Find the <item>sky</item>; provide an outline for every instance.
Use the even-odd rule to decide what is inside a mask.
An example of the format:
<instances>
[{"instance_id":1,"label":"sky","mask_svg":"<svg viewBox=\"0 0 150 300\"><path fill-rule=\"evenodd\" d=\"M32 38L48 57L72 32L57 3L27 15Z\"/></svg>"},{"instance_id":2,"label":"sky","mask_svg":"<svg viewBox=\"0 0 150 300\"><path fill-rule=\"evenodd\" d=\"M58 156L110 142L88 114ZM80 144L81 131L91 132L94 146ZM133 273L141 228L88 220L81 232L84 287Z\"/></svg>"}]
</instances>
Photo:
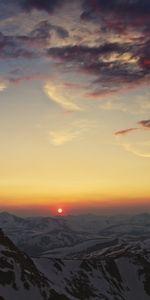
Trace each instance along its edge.
<instances>
[{"instance_id":1,"label":"sky","mask_svg":"<svg viewBox=\"0 0 150 300\"><path fill-rule=\"evenodd\" d=\"M150 99L150 0L144 0L40 0L0 0L0 209L24 211L32 213L54 213L58 207L63 207L65 213L116 211L150 210Z\"/></svg>"}]
</instances>

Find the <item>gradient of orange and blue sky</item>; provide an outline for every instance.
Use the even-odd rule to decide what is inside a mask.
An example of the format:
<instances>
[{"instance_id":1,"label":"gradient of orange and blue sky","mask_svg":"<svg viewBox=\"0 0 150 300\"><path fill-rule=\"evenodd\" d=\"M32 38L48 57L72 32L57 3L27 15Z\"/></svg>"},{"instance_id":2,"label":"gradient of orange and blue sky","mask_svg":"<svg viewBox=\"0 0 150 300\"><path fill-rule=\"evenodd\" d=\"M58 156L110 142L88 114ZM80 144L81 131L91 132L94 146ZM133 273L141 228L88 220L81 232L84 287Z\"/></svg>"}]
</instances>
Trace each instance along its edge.
<instances>
[{"instance_id":1,"label":"gradient of orange and blue sky","mask_svg":"<svg viewBox=\"0 0 150 300\"><path fill-rule=\"evenodd\" d=\"M150 0L110 0L76 0L72 1L64 0L8 0L7 2L0 0L0 210L26 211L32 213L51 213L61 205L67 213L83 212L124 211L150 210L150 100L150 38L149 34L150 26Z\"/></svg>"}]
</instances>

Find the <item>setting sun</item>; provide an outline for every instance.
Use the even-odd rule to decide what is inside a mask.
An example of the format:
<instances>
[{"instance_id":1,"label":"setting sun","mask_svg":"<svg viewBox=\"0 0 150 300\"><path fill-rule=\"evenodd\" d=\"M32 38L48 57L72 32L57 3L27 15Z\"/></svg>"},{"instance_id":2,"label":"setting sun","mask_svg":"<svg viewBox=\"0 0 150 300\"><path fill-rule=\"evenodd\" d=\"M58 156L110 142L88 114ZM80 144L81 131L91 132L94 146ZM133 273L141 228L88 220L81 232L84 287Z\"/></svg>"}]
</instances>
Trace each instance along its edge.
<instances>
[{"instance_id":1,"label":"setting sun","mask_svg":"<svg viewBox=\"0 0 150 300\"><path fill-rule=\"evenodd\" d=\"M58 211L58 214L62 214L63 212L62 208L60 208L56 211Z\"/></svg>"}]
</instances>

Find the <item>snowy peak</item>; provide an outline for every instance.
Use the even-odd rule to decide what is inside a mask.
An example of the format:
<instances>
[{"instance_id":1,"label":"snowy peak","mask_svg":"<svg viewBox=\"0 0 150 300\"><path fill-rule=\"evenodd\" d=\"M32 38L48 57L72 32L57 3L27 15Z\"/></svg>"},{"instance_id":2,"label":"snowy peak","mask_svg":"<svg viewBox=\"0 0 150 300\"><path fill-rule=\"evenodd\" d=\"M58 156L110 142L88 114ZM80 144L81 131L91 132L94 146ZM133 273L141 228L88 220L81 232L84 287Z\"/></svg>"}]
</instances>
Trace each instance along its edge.
<instances>
[{"instance_id":1,"label":"snowy peak","mask_svg":"<svg viewBox=\"0 0 150 300\"><path fill-rule=\"evenodd\" d=\"M24 223L24 219L20 217L14 215L6 212L2 212L1 214L0 212L0 227L4 228L5 227L10 228L14 226L19 226Z\"/></svg>"},{"instance_id":2,"label":"snowy peak","mask_svg":"<svg viewBox=\"0 0 150 300\"><path fill-rule=\"evenodd\" d=\"M27 300L25 299L32 300L34 299L39 300L54 300L61 299L59 294L53 290L50 284L50 280L47 279L45 275L40 272L31 258L17 248L3 232L0 228L0 300ZM66 297L63 299L68 300L68 298Z\"/></svg>"},{"instance_id":3,"label":"snowy peak","mask_svg":"<svg viewBox=\"0 0 150 300\"><path fill-rule=\"evenodd\" d=\"M18 249L0 229L0 285L0 289L1 297L2 295L5 299L5 295L8 300L11 294L12 299L18 300L21 299L33 299L34 295L38 300L48 299L49 293L49 286L48 281L43 274L39 272L32 260L25 254Z\"/></svg>"},{"instance_id":4,"label":"snowy peak","mask_svg":"<svg viewBox=\"0 0 150 300\"><path fill-rule=\"evenodd\" d=\"M21 249L29 254L33 256L40 255L45 251L56 248L61 247L74 245L81 242L85 239L88 239L94 235L88 233L86 234L82 230L80 231L74 230L68 225L66 220L62 218L42 217L19 218L19 217L10 214L4 213L0 213L0 226L10 239Z\"/></svg>"},{"instance_id":5,"label":"snowy peak","mask_svg":"<svg viewBox=\"0 0 150 300\"><path fill-rule=\"evenodd\" d=\"M141 255L134 255L129 252L123 255L119 255L114 258L103 258L70 260L68 259L49 259L43 258L34 260L39 269L50 279L51 277L51 283L55 291L66 293L69 295L69 299L80 300L78 299L91 300L103 300L101 299L110 300L150 300L150 264L148 260Z\"/></svg>"},{"instance_id":6,"label":"snowy peak","mask_svg":"<svg viewBox=\"0 0 150 300\"><path fill-rule=\"evenodd\" d=\"M122 300L150 300L150 257L148 253L137 253L128 248L126 251L121 251L114 249L110 256L96 256L89 259L74 259L36 258L32 259L27 255L16 247L4 233L0 229L0 300L35 300L101 300L115 300L113 299Z\"/></svg>"}]
</instances>

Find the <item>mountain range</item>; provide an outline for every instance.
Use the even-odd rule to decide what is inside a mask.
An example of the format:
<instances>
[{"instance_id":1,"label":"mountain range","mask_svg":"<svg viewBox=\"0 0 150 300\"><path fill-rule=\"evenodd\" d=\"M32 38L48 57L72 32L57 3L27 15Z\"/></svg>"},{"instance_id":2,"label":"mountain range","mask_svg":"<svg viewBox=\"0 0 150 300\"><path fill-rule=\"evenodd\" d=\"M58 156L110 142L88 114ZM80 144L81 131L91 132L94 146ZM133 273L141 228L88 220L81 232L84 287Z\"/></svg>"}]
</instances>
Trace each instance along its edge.
<instances>
[{"instance_id":1,"label":"mountain range","mask_svg":"<svg viewBox=\"0 0 150 300\"><path fill-rule=\"evenodd\" d=\"M66 259L35 257L37 258L31 258L22 251L18 249L10 239L0 229L0 300L34 300L32 299L41 300L135 300L146 300L150 299L150 251L138 251L134 248L127 248L122 251L115 251L110 249L109 255L99 255L84 259L70 258Z\"/></svg>"},{"instance_id":2,"label":"mountain range","mask_svg":"<svg viewBox=\"0 0 150 300\"><path fill-rule=\"evenodd\" d=\"M127 247L133 247L145 249L150 247L150 215L145 213L131 216L107 216L85 215L58 217L19 217L3 211L0 215L0 228L2 228L5 234L14 242L17 247L31 256L35 257L39 256L42 257L69 258L85 258L94 255L105 253L111 248L117 249Z\"/></svg>"}]
</instances>

